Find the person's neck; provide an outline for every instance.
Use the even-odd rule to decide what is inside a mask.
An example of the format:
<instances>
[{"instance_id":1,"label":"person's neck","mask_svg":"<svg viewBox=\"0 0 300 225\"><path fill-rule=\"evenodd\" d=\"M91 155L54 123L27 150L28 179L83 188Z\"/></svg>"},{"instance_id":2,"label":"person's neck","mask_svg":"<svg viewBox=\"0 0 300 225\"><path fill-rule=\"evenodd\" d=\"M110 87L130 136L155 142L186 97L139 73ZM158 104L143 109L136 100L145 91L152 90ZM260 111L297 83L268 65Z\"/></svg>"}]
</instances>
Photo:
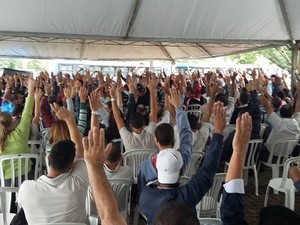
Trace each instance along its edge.
<instances>
[{"instance_id":1,"label":"person's neck","mask_svg":"<svg viewBox=\"0 0 300 225\"><path fill-rule=\"evenodd\" d=\"M133 132L138 133L136 134L141 134L143 132L144 128L138 128L140 129L132 128Z\"/></svg>"},{"instance_id":2,"label":"person's neck","mask_svg":"<svg viewBox=\"0 0 300 225\"><path fill-rule=\"evenodd\" d=\"M108 169L112 170L116 170L117 166L118 168L119 162L111 162L105 161L107 162L104 162Z\"/></svg>"},{"instance_id":3,"label":"person's neck","mask_svg":"<svg viewBox=\"0 0 300 225\"><path fill-rule=\"evenodd\" d=\"M157 147L159 148L159 152L160 151L167 149L173 149L173 146L171 145L167 145L165 146L161 146Z\"/></svg>"},{"instance_id":4,"label":"person's neck","mask_svg":"<svg viewBox=\"0 0 300 225\"><path fill-rule=\"evenodd\" d=\"M56 170L50 167L48 173L47 172L47 177L52 179L57 177L62 174L66 172L58 171L60 170Z\"/></svg>"},{"instance_id":5,"label":"person's neck","mask_svg":"<svg viewBox=\"0 0 300 225\"><path fill-rule=\"evenodd\" d=\"M177 183L173 184L165 184L159 183L157 187L159 189L172 189L178 187L178 184Z\"/></svg>"}]
</instances>

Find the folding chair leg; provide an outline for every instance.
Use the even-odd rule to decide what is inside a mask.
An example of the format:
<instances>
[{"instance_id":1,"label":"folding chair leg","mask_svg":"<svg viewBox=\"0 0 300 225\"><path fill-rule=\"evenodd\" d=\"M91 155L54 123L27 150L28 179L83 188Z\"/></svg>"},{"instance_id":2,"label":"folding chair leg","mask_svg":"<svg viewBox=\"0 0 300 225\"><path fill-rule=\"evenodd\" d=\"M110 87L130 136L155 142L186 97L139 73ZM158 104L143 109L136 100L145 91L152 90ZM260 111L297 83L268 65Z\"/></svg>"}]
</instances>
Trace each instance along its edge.
<instances>
[{"instance_id":1,"label":"folding chair leg","mask_svg":"<svg viewBox=\"0 0 300 225\"><path fill-rule=\"evenodd\" d=\"M257 172L255 164L253 168L254 173L255 183L255 193L257 197L259 195L258 188L258 177Z\"/></svg>"},{"instance_id":2,"label":"folding chair leg","mask_svg":"<svg viewBox=\"0 0 300 225\"><path fill-rule=\"evenodd\" d=\"M264 203L264 207L268 206L267 205L269 195L270 187L268 184L266 191Z\"/></svg>"}]
</instances>

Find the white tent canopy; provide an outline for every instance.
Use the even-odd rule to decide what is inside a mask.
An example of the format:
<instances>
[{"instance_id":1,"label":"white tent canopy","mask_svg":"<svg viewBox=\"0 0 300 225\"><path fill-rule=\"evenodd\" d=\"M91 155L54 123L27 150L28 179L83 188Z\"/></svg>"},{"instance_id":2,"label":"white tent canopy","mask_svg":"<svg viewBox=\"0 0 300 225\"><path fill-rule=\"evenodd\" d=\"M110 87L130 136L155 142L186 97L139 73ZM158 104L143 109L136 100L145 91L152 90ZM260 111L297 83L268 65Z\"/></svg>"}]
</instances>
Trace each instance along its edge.
<instances>
[{"instance_id":1,"label":"white tent canopy","mask_svg":"<svg viewBox=\"0 0 300 225\"><path fill-rule=\"evenodd\" d=\"M125 59L130 60L153 59L157 60L173 60L181 58L190 58L213 57L270 46L292 44L294 40L300 40L300 0L294 0L193 0L90 0L86 1L80 0L1 0L0 39L0 56L35 58L56 58L102 60L104 59L115 60Z\"/></svg>"}]
</instances>

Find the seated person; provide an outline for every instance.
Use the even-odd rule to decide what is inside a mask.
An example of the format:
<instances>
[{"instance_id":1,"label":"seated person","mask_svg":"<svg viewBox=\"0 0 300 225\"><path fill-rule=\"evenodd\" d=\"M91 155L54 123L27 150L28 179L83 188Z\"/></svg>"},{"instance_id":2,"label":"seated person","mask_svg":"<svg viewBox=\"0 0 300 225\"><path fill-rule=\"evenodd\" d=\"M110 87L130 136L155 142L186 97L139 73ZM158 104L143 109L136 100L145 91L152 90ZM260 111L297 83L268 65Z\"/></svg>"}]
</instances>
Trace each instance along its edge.
<instances>
[{"instance_id":1,"label":"seated person","mask_svg":"<svg viewBox=\"0 0 300 225\"><path fill-rule=\"evenodd\" d=\"M158 185L154 184L144 187L140 195L139 204L141 211L146 217L149 224L152 224L154 216L161 206L168 201L175 200L186 204L196 214L195 207L209 189L213 183L213 178L217 170L221 155L223 138L222 133L225 127L226 121L226 112L222 103L215 103L214 113L215 117L214 121L215 123L215 128L210 146L209 147L205 158L201 167L199 167L189 183L180 187L178 183L180 176L180 171L183 165L183 160L179 151L171 149L160 151L157 157L156 167L157 169Z\"/></svg>"},{"instance_id":2,"label":"seated person","mask_svg":"<svg viewBox=\"0 0 300 225\"><path fill-rule=\"evenodd\" d=\"M54 104L52 107L58 118L66 121L70 132L71 140L60 141L53 146L50 152L49 157L50 168L47 174L42 176L36 181L27 181L23 182L19 190L19 198L18 202L21 207L23 207L28 224L38 224L54 222L69 222L86 223L85 203L87 190L89 183L86 165L83 158L84 156L83 147L81 142L82 136L75 123L75 121L70 112L66 109Z\"/></svg>"}]
</instances>

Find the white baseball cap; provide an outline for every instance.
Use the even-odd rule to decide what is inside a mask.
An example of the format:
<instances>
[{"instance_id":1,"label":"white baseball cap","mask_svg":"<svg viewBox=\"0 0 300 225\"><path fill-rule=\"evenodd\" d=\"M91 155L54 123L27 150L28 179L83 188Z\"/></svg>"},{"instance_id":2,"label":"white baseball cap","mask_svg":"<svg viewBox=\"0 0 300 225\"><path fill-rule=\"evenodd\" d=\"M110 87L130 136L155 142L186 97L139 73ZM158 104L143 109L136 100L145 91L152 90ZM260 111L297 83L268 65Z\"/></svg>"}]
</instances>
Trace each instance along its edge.
<instances>
[{"instance_id":1,"label":"white baseball cap","mask_svg":"<svg viewBox=\"0 0 300 225\"><path fill-rule=\"evenodd\" d=\"M174 184L178 182L181 168L182 168L183 164L182 156L181 155L177 150L172 149L170 150L164 150L160 151L157 157L157 161L156 164L158 175L158 179L159 183L166 184Z\"/></svg>"}]
</instances>

